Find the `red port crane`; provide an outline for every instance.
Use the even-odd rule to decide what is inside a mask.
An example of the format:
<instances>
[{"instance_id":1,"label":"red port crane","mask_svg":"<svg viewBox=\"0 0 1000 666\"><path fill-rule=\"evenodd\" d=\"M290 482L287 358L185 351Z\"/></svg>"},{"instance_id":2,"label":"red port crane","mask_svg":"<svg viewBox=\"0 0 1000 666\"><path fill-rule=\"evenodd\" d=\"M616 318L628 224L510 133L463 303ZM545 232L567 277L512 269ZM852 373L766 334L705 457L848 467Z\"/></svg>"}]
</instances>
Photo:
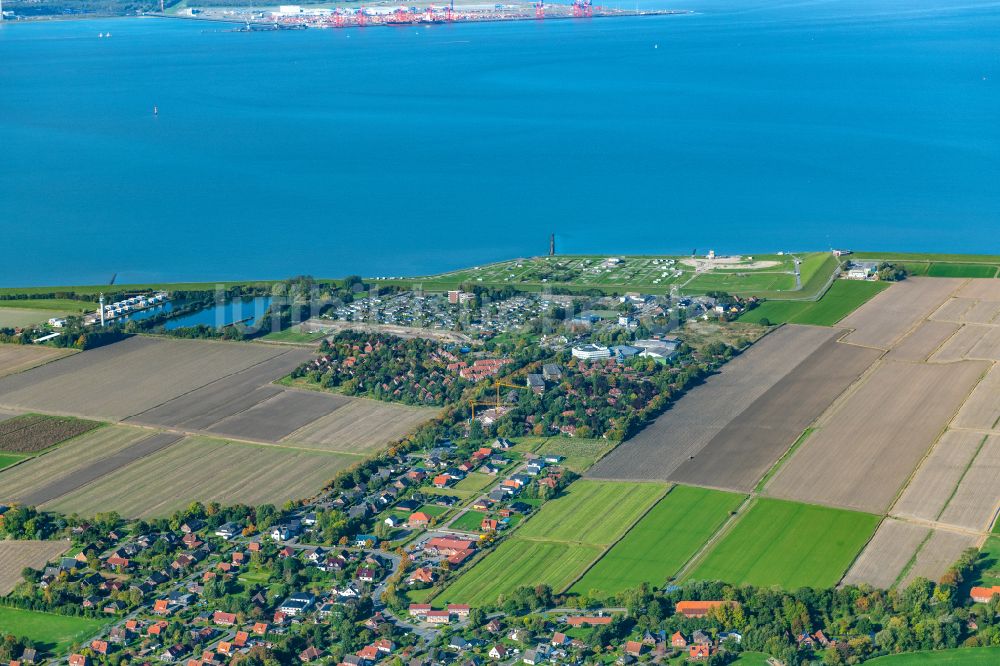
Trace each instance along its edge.
<instances>
[{"instance_id":1,"label":"red port crane","mask_svg":"<svg viewBox=\"0 0 1000 666\"><path fill-rule=\"evenodd\" d=\"M535 19L544 19L545 14L544 5L544 0L537 0L535 7Z\"/></svg>"}]
</instances>

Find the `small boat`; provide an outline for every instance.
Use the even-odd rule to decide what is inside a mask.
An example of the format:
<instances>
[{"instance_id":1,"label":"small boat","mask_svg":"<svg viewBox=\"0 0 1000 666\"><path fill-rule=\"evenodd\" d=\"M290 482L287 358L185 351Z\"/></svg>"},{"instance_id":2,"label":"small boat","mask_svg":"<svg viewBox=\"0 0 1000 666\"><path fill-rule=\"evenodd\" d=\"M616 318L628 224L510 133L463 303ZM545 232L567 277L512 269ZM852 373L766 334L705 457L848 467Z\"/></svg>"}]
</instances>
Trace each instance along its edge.
<instances>
[{"instance_id":1,"label":"small boat","mask_svg":"<svg viewBox=\"0 0 1000 666\"><path fill-rule=\"evenodd\" d=\"M154 104L153 111L154 116L158 115L158 107L155 105Z\"/></svg>"},{"instance_id":2,"label":"small boat","mask_svg":"<svg viewBox=\"0 0 1000 666\"><path fill-rule=\"evenodd\" d=\"M103 32L99 33L99 38L103 38L104 36Z\"/></svg>"}]
</instances>

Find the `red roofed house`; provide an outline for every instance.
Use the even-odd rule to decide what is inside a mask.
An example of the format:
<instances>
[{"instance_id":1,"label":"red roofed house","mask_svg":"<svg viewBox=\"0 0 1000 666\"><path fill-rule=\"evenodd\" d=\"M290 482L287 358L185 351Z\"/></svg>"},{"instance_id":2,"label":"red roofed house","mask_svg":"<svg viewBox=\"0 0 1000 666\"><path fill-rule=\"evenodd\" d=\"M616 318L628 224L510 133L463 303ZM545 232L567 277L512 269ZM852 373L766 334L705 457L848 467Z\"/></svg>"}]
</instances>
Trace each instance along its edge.
<instances>
[{"instance_id":1,"label":"red roofed house","mask_svg":"<svg viewBox=\"0 0 1000 666\"><path fill-rule=\"evenodd\" d=\"M373 645L367 645L356 653L358 657L360 657L365 660L374 662L378 660L380 656L378 649Z\"/></svg>"},{"instance_id":2,"label":"red roofed house","mask_svg":"<svg viewBox=\"0 0 1000 666\"><path fill-rule=\"evenodd\" d=\"M443 611L431 611L426 612L425 621L432 624L445 624L450 623L451 615L447 610Z\"/></svg>"},{"instance_id":3,"label":"red roofed house","mask_svg":"<svg viewBox=\"0 0 1000 666\"><path fill-rule=\"evenodd\" d=\"M692 645L689 649L689 659L694 660L701 660L710 658L711 647L708 645Z\"/></svg>"},{"instance_id":4,"label":"red roofed house","mask_svg":"<svg viewBox=\"0 0 1000 666\"><path fill-rule=\"evenodd\" d=\"M304 662L310 662L316 660L322 656L322 652L315 647L311 646L299 654L299 659Z\"/></svg>"},{"instance_id":5,"label":"red roofed house","mask_svg":"<svg viewBox=\"0 0 1000 666\"><path fill-rule=\"evenodd\" d=\"M674 633L671 637L671 646L677 648L682 648L687 646L687 640L680 631Z\"/></svg>"},{"instance_id":6,"label":"red roofed house","mask_svg":"<svg viewBox=\"0 0 1000 666\"><path fill-rule=\"evenodd\" d=\"M246 646L249 636L248 632L244 631L238 631L234 637L233 644L238 647L242 647Z\"/></svg>"},{"instance_id":7,"label":"red roofed house","mask_svg":"<svg viewBox=\"0 0 1000 666\"><path fill-rule=\"evenodd\" d=\"M473 552L471 549L466 549L464 550L458 551L448 556L448 562L452 565L459 565L472 556Z\"/></svg>"},{"instance_id":8,"label":"red roofed house","mask_svg":"<svg viewBox=\"0 0 1000 666\"><path fill-rule=\"evenodd\" d=\"M424 550L436 552L442 555L450 555L458 552L472 549L476 542L471 540L443 537L436 537L429 540L424 546Z\"/></svg>"},{"instance_id":9,"label":"red roofed house","mask_svg":"<svg viewBox=\"0 0 1000 666\"><path fill-rule=\"evenodd\" d=\"M79 654L71 654L68 661L69 666L89 666L90 662L89 658L83 655Z\"/></svg>"},{"instance_id":10,"label":"red roofed house","mask_svg":"<svg viewBox=\"0 0 1000 666\"><path fill-rule=\"evenodd\" d=\"M93 640L90 646L93 651L98 654L107 655L109 651L109 645L107 641L97 640Z\"/></svg>"},{"instance_id":11,"label":"red roofed house","mask_svg":"<svg viewBox=\"0 0 1000 666\"><path fill-rule=\"evenodd\" d=\"M449 613L457 615L459 617L468 617L470 613L471 609L469 605L461 604L448 604L446 608Z\"/></svg>"},{"instance_id":12,"label":"red roofed house","mask_svg":"<svg viewBox=\"0 0 1000 666\"><path fill-rule=\"evenodd\" d=\"M431 521L431 517L425 513L417 511L411 514L408 519L408 525L411 527L423 527L428 525Z\"/></svg>"},{"instance_id":13,"label":"red roofed house","mask_svg":"<svg viewBox=\"0 0 1000 666\"><path fill-rule=\"evenodd\" d=\"M169 601L166 599L161 599L154 602L153 613L158 614L165 614L169 613Z\"/></svg>"},{"instance_id":14,"label":"red roofed house","mask_svg":"<svg viewBox=\"0 0 1000 666\"><path fill-rule=\"evenodd\" d=\"M264 635L268 632L268 627L267 623L263 622L256 622L252 628L252 632L257 635Z\"/></svg>"},{"instance_id":15,"label":"red roofed house","mask_svg":"<svg viewBox=\"0 0 1000 666\"><path fill-rule=\"evenodd\" d=\"M730 601L681 601L676 604L675 612L690 618L700 618L705 616L712 609L724 605L734 605L738 602Z\"/></svg>"},{"instance_id":16,"label":"red roofed house","mask_svg":"<svg viewBox=\"0 0 1000 666\"><path fill-rule=\"evenodd\" d=\"M409 583L433 583L435 578L434 572L430 568L422 567L413 571L408 580Z\"/></svg>"},{"instance_id":17,"label":"red roofed house","mask_svg":"<svg viewBox=\"0 0 1000 666\"><path fill-rule=\"evenodd\" d=\"M453 480L451 476L447 474L443 474L434 477L433 481L433 485L437 488L446 488L449 484Z\"/></svg>"},{"instance_id":18,"label":"red roofed house","mask_svg":"<svg viewBox=\"0 0 1000 666\"><path fill-rule=\"evenodd\" d=\"M220 626L231 626L235 624L237 619L235 614L221 611L216 611L213 615L213 623Z\"/></svg>"},{"instance_id":19,"label":"red roofed house","mask_svg":"<svg viewBox=\"0 0 1000 666\"><path fill-rule=\"evenodd\" d=\"M409 614L412 616L420 616L425 615L432 610L432 606L429 604L417 604L413 603L409 605Z\"/></svg>"},{"instance_id":20,"label":"red roofed house","mask_svg":"<svg viewBox=\"0 0 1000 666\"><path fill-rule=\"evenodd\" d=\"M1000 595L1000 586L994 586L990 587L973 587L970 591L970 596L973 601L977 603L987 603L995 596Z\"/></svg>"},{"instance_id":21,"label":"red roofed house","mask_svg":"<svg viewBox=\"0 0 1000 666\"><path fill-rule=\"evenodd\" d=\"M645 646L641 641L627 641L624 649L626 654L633 657L639 657L643 653Z\"/></svg>"},{"instance_id":22,"label":"red roofed house","mask_svg":"<svg viewBox=\"0 0 1000 666\"><path fill-rule=\"evenodd\" d=\"M497 530L498 526L498 521L494 519L484 518L481 522L480 529L484 532L493 532Z\"/></svg>"}]
</instances>

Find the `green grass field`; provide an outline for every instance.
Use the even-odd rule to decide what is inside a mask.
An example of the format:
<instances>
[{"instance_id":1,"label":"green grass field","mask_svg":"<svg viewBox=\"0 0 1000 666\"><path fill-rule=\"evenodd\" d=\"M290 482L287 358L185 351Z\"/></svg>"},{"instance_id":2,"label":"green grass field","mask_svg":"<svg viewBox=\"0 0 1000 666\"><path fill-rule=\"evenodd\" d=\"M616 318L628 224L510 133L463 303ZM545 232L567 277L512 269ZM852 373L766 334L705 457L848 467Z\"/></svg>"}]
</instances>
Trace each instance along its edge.
<instances>
[{"instance_id":1,"label":"green grass field","mask_svg":"<svg viewBox=\"0 0 1000 666\"><path fill-rule=\"evenodd\" d=\"M62 311L44 310L36 309L25 309L6 307L0 307L0 327L5 328L18 328L37 325L47 323L49 319L64 316L66 313Z\"/></svg>"},{"instance_id":2,"label":"green grass field","mask_svg":"<svg viewBox=\"0 0 1000 666\"><path fill-rule=\"evenodd\" d=\"M445 507L429 504L425 504L419 507L417 511L422 512L431 517L439 517L445 514L449 509Z\"/></svg>"},{"instance_id":3,"label":"green grass field","mask_svg":"<svg viewBox=\"0 0 1000 666\"><path fill-rule=\"evenodd\" d=\"M836 280L820 300L814 302L770 300L742 315L738 320L756 323L765 318L772 324L791 323L826 326L832 326L880 292L889 287L890 283L843 280Z\"/></svg>"},{"instance_id":4,"label":"green grass field","mask_svg":"<svg viewBox=\"0 0 1000 666\"><path fill-rule=\"evenodd\" d=\"M666 484L589 481L579 480L570 485L562 496L545 503L540 511L518 530L518 538L600 545L608 545L618 538L650 507L663 495L667 488Z\"/></svg>"},{"instance_id":5,"label":"green grass field","mask_svg":"<svg viewBox=\"0 0 1000 666\"><path fill-rule=\"evenodd\" d=\"M485 513L478 511L470 511L463 514L450 524L450 529L471 532L479 532L481 522L486 515Z\"/></svg>"},{"instance_id":6,"label":"green grass field","mask_svg":"<svg viewBox=\"0 0 1000 666\"><path fill-rule=\"evenodd\" d=\"M992 278L996 276L998 266L983 264L943 263L930 263L926 275L933 277L954 277L977 278Z\"/></svg>"},{"instance_id":7,"label":"green grass field","mask_svg":"<svg viewBox=\"0 0 1000 666\"><path fill-rule=\"evenodd\" d=\"M751 584L765 587L775 585L791 590L803 587L831 587L837 583L876 528L880 518L870 514L766 498L760 498L696 567L688 578L704 580L720 580L736 584Z\"/></svg>"},{"instance_id":8,"label":"green grass field","mask_svg":"<svg viewBox=\"0 0 1000 666\"><path fill-rule=\"evenodd\" d=\"M863 662L868 666L920 666L933 664L935 666L986 666L1000 663L1000 647L981 647L979 648L963 648L947 650L915 652L886 656Z\"/></svg>"},{"instance_id":9,"label":"green grass field","mask_svg":"<svg viewBox=\"0 0 1000 666\"><path fill-rule=\"evenodd\" d=\"M480 561L435 599L435 603L466 603L477 607L496 602L499 596L510 592L521 586L549 585L556 591L560 591L570 584L601 552L599 547L525 540L516 537L506 540L493 552Z\"/></svg>"},{"instance_id":10,"label":"green grass field","mask_svg":"<svg viewBox=\"0 0 1000 666\"><path fill-rule=\"evenodd\" d=\"M569 591L583 594L596 590L605 595L619 592L646 582L659 586L676 573L722 525L743 500L743 495L685 486L676 486L662 499L593 567Z\"/></svg>"},{"instance_id":11,"label":"green grass field","mask_svg":"<svg viewBox=\"0 0 1000 666\"><path fill-rule=\"evenodd\" d=\"M0 469L3 469L12 465L22 460L27 456L18 455L16 454L0 453Z\"/></svg>"},{"instance_id":12,"label":"green grass field","mask_svg":"<svg viewBox=\"0 0 1000 666\"><path fill-rule=\"evenodd\" d=\"M492 484L497 478L483 473L472 472L453 486L456 490L463 491L478 492L483 490Z\"/></svg>"},{"instance_id":13,"label":"green grass field","mask_svg":"<svg viewBox=\"0 0 1000 666\"><path fill-rule=\"evenodd\" d=\"M12 308L13 309L54 311L64 313L77 313L87 311L96 311L98 303L94 302L71 299L56 299L42 298L26 299L0 299L0 309Z\"/></svg>"},{"instance_id":14,"label":"green grass field","mask_svg":"<svg viewBox=\"0 0 1000 666\"><path fill-rule=\"evenodd\" d=\"M296 343L309 343L321 341L324 336L324 332L320 331L310 332L302 332L298 324L281 331L272 332L260 338L266 341Z\"/></svg>"},{"instance_id":15,"label":"green grass field","mask_svg":"<svg viewBox=\"0 0 1000 666\"><path fill-rule=\"evenodd\" d=\"M977 563L977 568L978 574L971 585L991 586L1000 585L1000 537L993 536L987 539L980 550L980 554Z\"/></svg>"},{"instance_id":16,"label":"green grass field","mask_svg":"<svg viewBox=\"0 0 1000 666\"><path fill-rule=\"evenodd\" d=\"M63 653L72 645L88 639L108 624L109 620L66 616L34 611L0 607L0 632L30 639L35 642L46 652Z\"/></svg>"},{"instance_id":17,"label":"green grass field","mask_svg":"<svg viewBox=\"0 0 1000 666\"><path fill-rule=\"evenodd\" d=\"M616 447L619 442L600 439L583 439L564 437L555 437L547 440L535 451L538 456L555 455L563 456L564 460L560 464L577 473L583 473L598 460Z\"/></svg>"}]
</instances>

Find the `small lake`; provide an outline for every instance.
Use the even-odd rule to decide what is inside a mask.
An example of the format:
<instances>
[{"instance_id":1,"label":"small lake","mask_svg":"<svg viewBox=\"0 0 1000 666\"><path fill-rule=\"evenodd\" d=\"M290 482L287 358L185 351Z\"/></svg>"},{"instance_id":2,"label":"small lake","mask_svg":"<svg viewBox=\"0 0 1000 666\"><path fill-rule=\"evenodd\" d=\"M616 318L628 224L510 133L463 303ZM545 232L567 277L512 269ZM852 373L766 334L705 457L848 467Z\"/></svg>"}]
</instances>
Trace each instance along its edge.
<instances>
[{"instance_id":1,"label":"small lake","mask_svg":"<svg viewBox=\"0 0 1000 666\"><path fill-rule=\"evenodd\" d=\"M220 303L200 311L169 320L164 324L164 328L168 330L203 325L218 328L240 322L249 327L254 325L263 317L271 303L271 296L243 299L238 299L225 303Z\"/></svg>"}]
</instances>

